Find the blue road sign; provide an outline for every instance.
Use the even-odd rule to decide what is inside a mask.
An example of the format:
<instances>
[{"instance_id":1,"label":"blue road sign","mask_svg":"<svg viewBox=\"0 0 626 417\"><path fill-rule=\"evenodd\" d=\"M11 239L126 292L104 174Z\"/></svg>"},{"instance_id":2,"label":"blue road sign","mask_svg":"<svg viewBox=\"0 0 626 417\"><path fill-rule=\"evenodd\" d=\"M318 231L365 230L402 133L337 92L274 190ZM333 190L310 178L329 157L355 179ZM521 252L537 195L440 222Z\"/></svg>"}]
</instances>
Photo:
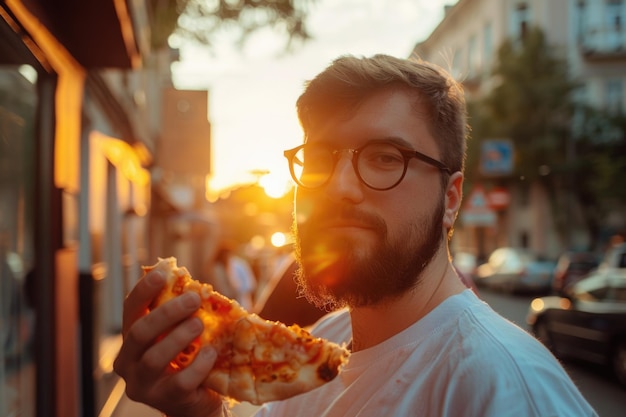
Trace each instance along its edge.
<instances>
[{"instance_id":1,"label":"blue road sign","mask_svg":"<svg viewBox=\"0 0 626 417\"><path fill-rule=\"evenodd\" d=\"M481 172L486 175L509 175L513 172L514 162L513 154L514 152L511 140L505 139L489 139L482 142L481 151L481 159L480 164Z\"/></svg>"}]
</instances>

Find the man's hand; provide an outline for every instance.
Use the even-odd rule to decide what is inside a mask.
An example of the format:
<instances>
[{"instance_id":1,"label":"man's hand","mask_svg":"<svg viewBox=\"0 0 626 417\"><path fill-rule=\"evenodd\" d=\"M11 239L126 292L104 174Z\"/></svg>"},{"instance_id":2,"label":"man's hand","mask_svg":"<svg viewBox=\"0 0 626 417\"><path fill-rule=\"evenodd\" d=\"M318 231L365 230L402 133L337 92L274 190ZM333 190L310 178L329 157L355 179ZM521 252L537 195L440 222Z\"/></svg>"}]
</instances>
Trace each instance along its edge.
<instances>
[{"instance_id":1,"label":"man's hand","mask_svg":"<svg viewBox=\"0 0 626 417\"><path fill-rule=\"evenodd\" d=\"M113 368L126 381L126 393L130 399L147 404L171 416L182 417L204 417L221 415L222 399L219 394L200 386L214 365L217 354L213 348L203 348L192 363L184 369L174 372L169 363L203 331L203 324L198 318L190 317L201 305L200 297L192 292L186 293L148 312L148 307L159 293L165 284L165 277L158 270L147 273L128 295L124 303L123 322L123 343Z\"/></svg>"}]
</instances>

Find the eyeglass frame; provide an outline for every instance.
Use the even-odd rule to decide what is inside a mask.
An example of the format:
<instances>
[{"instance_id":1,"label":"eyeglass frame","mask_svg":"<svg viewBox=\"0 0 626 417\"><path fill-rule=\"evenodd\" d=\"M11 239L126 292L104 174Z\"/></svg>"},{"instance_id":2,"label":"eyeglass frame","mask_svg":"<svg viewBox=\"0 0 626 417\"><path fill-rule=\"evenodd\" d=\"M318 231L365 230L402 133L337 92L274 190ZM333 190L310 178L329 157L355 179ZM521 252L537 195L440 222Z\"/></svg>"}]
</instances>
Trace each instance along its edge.
<instances>
[{"instance_id":1,"label":"eyeglass frame","mask_svg":"<svg viewBox=\"0 0 626 417\"><path fill-rule=\"evenodd\" d=\"M290 173L297 185L307 189L316 189L321 187L328 183L332 177L338 161L337 155L346 151L350 153L354 171L359 181L371 189L379 191L385 191L393 188L400 184L404 178L408 169L409 161L414 158L418 159L432 166L449 175L453 172L442 162L416 150L402 146L388 139L378 139L369 141L356 149L348 148L330 150L334 158L334 162L326 180L313 187L302 184L295 173L294 168L294 160L297 153L307 145L307 143L298 146L283 152L288 161ZM403 172L397 181L388 187L380 188L375 187L367 183L362 177L357 164L359 154L364 148L377 143L388 144L394 146L402 155L404 162Z\"/></svg>"}]
</instances>

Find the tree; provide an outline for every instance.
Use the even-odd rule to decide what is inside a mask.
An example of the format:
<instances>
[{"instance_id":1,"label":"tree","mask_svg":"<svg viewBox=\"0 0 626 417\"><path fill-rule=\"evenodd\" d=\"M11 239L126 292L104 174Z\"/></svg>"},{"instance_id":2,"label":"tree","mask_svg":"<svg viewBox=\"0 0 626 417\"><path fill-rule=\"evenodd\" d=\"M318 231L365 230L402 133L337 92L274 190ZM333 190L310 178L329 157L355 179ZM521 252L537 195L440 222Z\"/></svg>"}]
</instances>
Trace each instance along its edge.
<instances>
[{"instance_id":1,"label":"tree","mask_svg":"<svg viewBox=\"0 0 626 417\"><path fill-rule=\"evenodd\" d=\"M508 40L499 49L493 75L497 81L497 86L482 100L470 104L469 109L474 139L479 142L486 138L509 138L513 142L516 156L514 172L510 177L497 179L510 185L518 184L521 178L526 183L537 183L546 188L549 197L557 231L565 244L569 243L569 232L572 226L571 206L573 198L583 210L585 226L593 238L597 236L601 219L602 187L611 189L615 171L623 172L624 162L610 161L610 154L600 148L590 140L589 135L577 139L572 131L573 114L582 114L573 97L579 85L568 73L565 61L554 54L541 30L534 29L518 42ZM468 155L468 166L479 166L478 153ZM589 180L589 171L595 172L598 178L604 178L606 185ZM586 156L584 161L577 157L583 150Z\"/></svg>"},{"instance_id":2,"label":"tree","mask_svg":"<svg viewBox=\"0 0 626 417\"><path fill-rule=\"evenodd\" d=\"M626 116L622 114L615 114L605 110L584 106L578 109L576 116L575 133L572 137L573 150L579 157L575 159L572 181L577 191L578 197L584 208L584 214L591 231L596 235L600 235L602 222L608 212L613 209L626 206L626 189L623 185L623 179L626 174Z\"/></svg>"},{"instance_id":3,"label":"tree","mask_svg":"<svg viewBox=\"0 0 626 417\"><path fill-rule=\"evenodd\" d=\"M540 30L536 29L531 31L518 43L507 41L500 47L494 74L500 82L491 92L484 103L492 121L490 128L493 134L511 138L515 145L517 157L514 175L530 180L545 179L547 172L556 173L562 172L566 163L564 150L569 133L569 125L573 109L572 93L578 86L569 76L565 62L553 54Z\"/></svg>"},{"instance_id":4,"label":"tree","mask_svg":"<svg viewBox=\"0 0 626 417\"><path fill-rule=\"evenodd\" d=\"M286 35L288 48L293 41L309 39L310 35L305 26L308 5L316 0L150 0L154 16L153 21L152 45L156 48L164 47L173 32L185 38L194 40L211 47L213 37L217 31L223 28L236 28L239 32L239 41L244 42L250 34L262 28L270 27Z\"/></svg>"}]
</instances>

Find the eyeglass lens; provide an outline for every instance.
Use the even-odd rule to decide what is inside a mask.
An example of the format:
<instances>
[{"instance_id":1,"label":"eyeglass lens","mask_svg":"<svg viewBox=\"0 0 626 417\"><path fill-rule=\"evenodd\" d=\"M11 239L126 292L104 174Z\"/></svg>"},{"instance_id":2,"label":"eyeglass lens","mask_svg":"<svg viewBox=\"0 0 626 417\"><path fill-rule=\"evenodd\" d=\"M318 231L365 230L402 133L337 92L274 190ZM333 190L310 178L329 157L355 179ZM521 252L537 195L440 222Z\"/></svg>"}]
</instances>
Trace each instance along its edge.
<instances>
[{"instance_id":1,"label":"eyeglass lens","mask_svg":"<svg viewBox=\"0 0 626 417\"><path fill-rule=\"evenodd\" d=\"M385 189L396 185L404 175L406 167L405 158L400 150L392 144L386 143L369 143L369 144L353 152L353 165L359 178L367 185L376 189ZM336 162L343 153L323 146L307 144L298 151L292 160L292 168L296 178L301 185L311 188L319 187L329 180L333 173Z\"/></svg>"}]
</instances>

